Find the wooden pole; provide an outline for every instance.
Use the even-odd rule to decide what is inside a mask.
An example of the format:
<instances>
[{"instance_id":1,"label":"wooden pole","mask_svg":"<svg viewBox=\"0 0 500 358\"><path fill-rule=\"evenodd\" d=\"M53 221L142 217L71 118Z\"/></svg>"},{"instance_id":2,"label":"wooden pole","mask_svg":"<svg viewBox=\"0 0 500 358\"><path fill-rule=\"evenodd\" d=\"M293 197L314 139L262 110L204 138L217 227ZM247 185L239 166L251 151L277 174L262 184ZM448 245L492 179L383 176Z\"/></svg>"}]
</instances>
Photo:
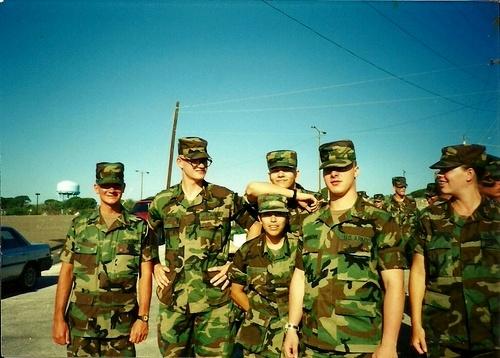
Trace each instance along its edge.
<instances>
[{"instance_id":1,"label":"wooden pole","mask_svg":"<svg viewBox=\"0 0 500 358\"><path fill-rule=\"evenodd\" d=\"M171 177L173 161L174 150L176 133L176 129L180 103L177 100L174 114L173 121L173 125L171 139L170 149L169 160L167 176L166 185L166 189L170 188L171 184Z\"/></svg>"}]
</instances>

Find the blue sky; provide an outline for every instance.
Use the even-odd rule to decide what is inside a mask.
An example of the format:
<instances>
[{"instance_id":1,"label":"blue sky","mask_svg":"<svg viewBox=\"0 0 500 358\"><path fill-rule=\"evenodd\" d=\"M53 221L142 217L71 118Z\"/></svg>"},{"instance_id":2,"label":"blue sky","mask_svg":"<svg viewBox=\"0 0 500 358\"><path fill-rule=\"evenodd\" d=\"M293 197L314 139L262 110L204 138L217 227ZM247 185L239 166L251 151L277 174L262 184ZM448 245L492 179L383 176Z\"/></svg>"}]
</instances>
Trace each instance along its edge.
<instances>
[{"instance_id":1,"label":"blue sky","mask_svg":"<svg viewBox=\"0 0 500 358\"><path fill-rule=\"evenodd\" d=\"M297 150L302 184L309 189L318 189L317 134L312 125L326 132L320 142L351 138L355 144L361 172L357 188L371 194L392 192L391 177L406 173L410 191L424 187L434 176L428 166L438 160L442 146L466 142L486 144L488 152L499 155L499 65L489 65L490 59L500 58L499 5L493 2L468 2L248 1L4 1L0 3L0 82L1 152L0 173L1 197L29 195L33 202L38 191L41 199L58 198L56 184L68 179L79 183L82 197L92 197L96 161L121 161L125 164L127 188L125 198L140 199L140 174L135 170L150 171L144 178L144 196L153 195L165 187L174 106L180 100L177 136L200 136L208 140L213 162L206 179L242 193L248 180L267 180L266 152L278 149ZM174 166L172 182L179 182L178 169Z\"/></svg>"}]
</instances>

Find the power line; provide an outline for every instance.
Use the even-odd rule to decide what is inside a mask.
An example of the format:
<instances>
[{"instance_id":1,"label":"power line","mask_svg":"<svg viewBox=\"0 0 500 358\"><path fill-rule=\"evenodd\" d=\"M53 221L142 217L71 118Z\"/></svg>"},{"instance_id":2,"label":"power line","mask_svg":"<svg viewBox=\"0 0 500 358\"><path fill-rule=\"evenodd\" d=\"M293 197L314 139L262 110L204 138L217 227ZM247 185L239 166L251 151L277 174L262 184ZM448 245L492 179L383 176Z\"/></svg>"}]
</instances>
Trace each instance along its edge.
<instances>
[{"instance_id":1,"label":"power line","mask_svg":"<svg viewBox=\"0 0 500 358\"><path fill-rule=\"evenodd\" d=\"M434 100L443 97L441 96L427 96L425 97L419 97L401 98L390 100L378 100L355 102L307 106L274 107L256 108L227 109L215 110L186 110L182 112L191 114L196 113L248 113L272 111L293 111L300 110L321 109L368 105L386 104L408 102L426 100ZM471 92L451 95L447 97L459 97L470 96L489 93L496 93L500 92L500 88L496 90ZM467 107L464 104L460 109Z\"/></svg>"},{"instance_id":2,"label":"power line","mask_svg":"<svg viewBox=\"0 0 500 358\"><path fill-rule=\"evenodd\" d=\"M287 91L260 95L251 96L215 101L183 106L184 109L194 108L213 105L233 103L241 102L251 100L264 99L269 98L286 96L311 92L319 91L336 88L345 87L390 80L394 80L394 76L386 76L373 79L364 80L348 82L308 88ZM438 73L457 70L466 68L487 67L487 65L483 63L479 64L476 64L458 67L454 67L406 74L401 76L406 78Z\"/></svg>"},{"instance_id":3,"label":"power line","mask_svg":"<svg viewBox=\"0 0 500 358\"><path fill-rule=\"evenodd\" d=\"M402 32L427 49L432 53L438 57L442 59L453 66L459 67L458 65L443 55L410 32L404 28L398 23L384 13L378 9L368 1L364 0L364 3L367 5L387 21L394 25L396 27ZM474 74L464 70L461 71L467 74L477 80L477 76ZM481 77L480 81L484 81Z\"/></svg>"},{"instance_id":4,"label":"power line","mask_svg":"<svg viewBox=\"0 0 500 358\"><path fill-rule=\"evenodd\" d=\"M479 111L485 111L482 109L473 107L469 105L456 101L451 98L442 95L432 90L430 90L420 85L406 79L384 68L370 60L358 54L334 40L324 35L315 29L277 7L273 5L267 0L260 0L265 4L279 13L302 26L315 34L319 37L348 53L352 56L389 75L415 88L419 89L432 95L440 97L445 100L449 102L460 106L464 108L468 108Z\"/></svg>"}]
</instances>

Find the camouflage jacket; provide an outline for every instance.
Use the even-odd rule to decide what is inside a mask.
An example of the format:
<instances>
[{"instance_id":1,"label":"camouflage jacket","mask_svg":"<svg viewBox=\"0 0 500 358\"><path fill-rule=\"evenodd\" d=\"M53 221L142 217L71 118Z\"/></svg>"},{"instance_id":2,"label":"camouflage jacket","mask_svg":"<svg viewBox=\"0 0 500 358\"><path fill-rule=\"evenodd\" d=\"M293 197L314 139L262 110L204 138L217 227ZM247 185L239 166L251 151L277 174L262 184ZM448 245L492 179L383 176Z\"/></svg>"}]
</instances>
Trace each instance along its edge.
<instances>
[{"instance_id":1,"label":"camouflage jacket","mask_svg":"<svg viewBox=\"0 0 500 358\"><path fill-rule=\"evenodd\" d=\"M412 198L406 196L402 202L399 202L394 199L394 195L391 195L390 198L386 204L385 210L392 214L396 221L398 225L400 225L403 234L408 233L410 229L410 226L414 221L418 211L416 204L416 201Z\"/></svg>"},{"instance_id":2,"label":"camouflage jacket","mask_svg":"<svg viewBox=\"0 0 500 358\"><path fill-rule=\"evenodd\" d=\"M248 351L254 353L262 353L263 349L268 353L264 356L280 356L284 335L284 327L288 320L288 300L289 286L294 268L298 242L298 237L288 233L284 240L283 247L276 256L267 246L265 240L265 233L260 236L243 244L241 248L236 252L229 274L230 280L244 286L250 303L250 308L238 332L236 340Z\"/></svg>"},{"instance_id":3,"label":"camouflage jacket","mask_svg":"<svg viewBox=\"0 0 500 358\"><path fill-rule=\"evenodd\" d=\"M449 201L430 206L422 212L416 234L417 241L416 252L424 255L426 275L426 290L423 309L423 320L427 338L432 341L467 350L476 350L500 348L500 234L500 214L498 202L484 198L471 217L465 218L455 215Z\"/></svg>"},{"instance_id":4,"label":"camouflage jacket","mask_svg":"<svg viewBox=\"0 0 500 358\"><path fill-rule=\"evenodd\" d=\"M74 218L71 226L68 232L66 241L60 255L61 261L73 264L73 287L70 298L70 305L68 315L72 335L88 337L113 338L129 334L131 325L135 320L137 305L136 283L139 275L141 261L149 261L153 259L153 251L149 242L147 225L140 219L124 210L121 215L109 229L100 217L99 208L88 214L84 214Z\"/></svg>"},{"instance_id":5,"label":"camouflage jacket","mask_svg":"<svg viewBox=\"0 0 500 358\"><path fill-rule=\"evenodd\" d=\"M391 269L403 269L406 264L401 246L400 229L388 212L376 208L359 196L354 206L339 217L339 223L334 223L329 207L326 203L316 212L307 217L303 224L303 242L301 252L297 254L296 268L303 270L305 274L305 286L302 324L303 342L312 347L327 351L354 352L373 352L380 342L382 333L382 313L383 293L380 271Z\"/></svg>"},{"instance_id":6,"label":"camouflage jacket","mask_svg":"<svg viewBox=\"0 0 500 358\"><path fill-rule=\"evenodd\" d=\"M255 218L250 214L249 208L244 199L226 188L205 182L203 189L192 202L185 199L180 183L157 194L149 209L149 221L153 228L163 228L163 233L165 237L165 256L166 266L171 270L167 275L172 283L166 289L157 291L158 299L167 306L188 308L191 313L203 312L208 310L212 307L219 306L229 301L229 293L228 289L221 291L219 287L214 287L209 281L218 272L207 272L208 268L223 265L228 261L228 256L230 243L231 221L235 220L242 228L248 228L255 222Z\"/></svg>"}]
</instances>

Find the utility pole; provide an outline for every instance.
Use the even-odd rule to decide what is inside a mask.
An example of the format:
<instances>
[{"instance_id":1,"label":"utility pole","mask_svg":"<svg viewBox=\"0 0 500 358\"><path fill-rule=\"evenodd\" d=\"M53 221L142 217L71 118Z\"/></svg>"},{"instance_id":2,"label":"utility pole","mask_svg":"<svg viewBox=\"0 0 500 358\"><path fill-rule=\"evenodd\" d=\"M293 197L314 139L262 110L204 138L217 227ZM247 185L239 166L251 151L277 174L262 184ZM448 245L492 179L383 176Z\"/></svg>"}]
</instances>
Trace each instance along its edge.
<instances>
[{"instance_id":1,"label":"utility pole","mask_svg":"<svg viewBox=\"0 0 500 358\"><path fill-rule=\"evenodd\" d=\"M317 131L318 143L318 150L321 143L321 136L327 134L327 132L319 129L315 126L314 125L310 127L315 130ZM321 190L321 172L322 171L318 170L318 192L322 191ZM319 161L318 169L321 164L321 159L318 152L318 163Z\"/></svg>"},{"instance_id":2,"label":"utility pole","mask_svg":"<svg viewBox=\"0 0 500 358\"><path fill-rule=\"evenodd\" d=\"M38 215L39 211L38 210L39 197L40 193L36 192L38 193L35 193L36 197L36 213L34 214Z\"/></svg>"},{"instance_id":3,"label":"utility pole","mask_svg":"<svg viewBox=\"0 0 500 358\"><path fill-rule=\"evenodd\" d=\"M144 171L136 170L134 171L140 173L141 180L140 191L140 200L144 199L143 198L143 175L145 174L149 174L149 171Z\"/></svg>"},{"instance_id":4,"label":"utility pole","mask_svg":"<svg viewBox=\"0 0 500 358\"><path fill-rule=\"evenodd\" d=\"M175 144L176 130L178 116L180 103L177 100L175 111L174 110L173 124L170 149L169 160L167 176L166 189L170 188L171 184L171 176L172 170L173 156L174 148Z\"/></svg>"}]
</instances>

